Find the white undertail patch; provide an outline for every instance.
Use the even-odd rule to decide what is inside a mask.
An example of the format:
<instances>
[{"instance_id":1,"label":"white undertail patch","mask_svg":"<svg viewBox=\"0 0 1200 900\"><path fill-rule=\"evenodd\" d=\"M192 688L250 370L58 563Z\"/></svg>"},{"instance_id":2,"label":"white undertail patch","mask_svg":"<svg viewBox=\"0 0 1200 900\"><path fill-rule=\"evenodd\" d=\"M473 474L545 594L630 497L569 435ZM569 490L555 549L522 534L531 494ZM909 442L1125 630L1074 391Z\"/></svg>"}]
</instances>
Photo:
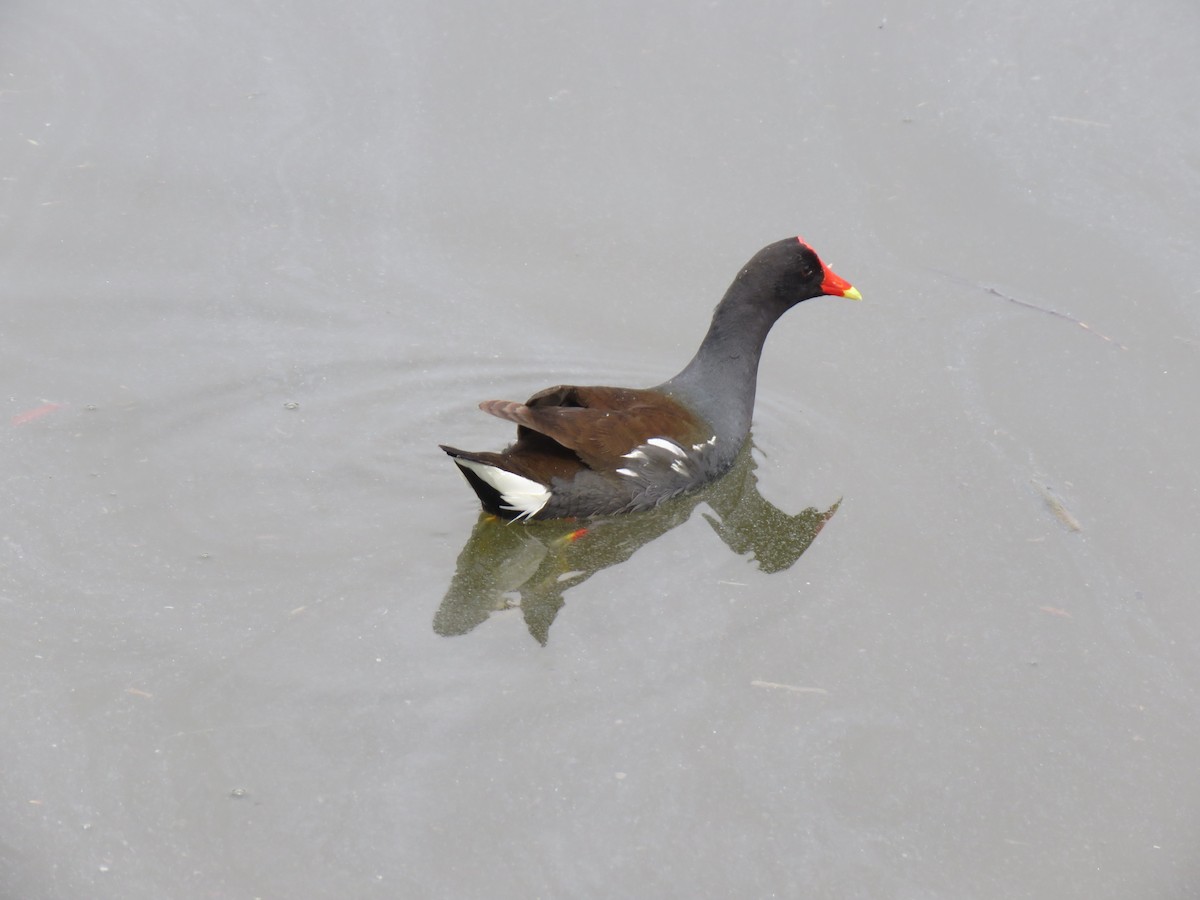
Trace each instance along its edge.
<instances>
[{"instance_id":1,"label":"white undertail patch","mask_svg":"<svg viewBox=\"0 0 1200 900\"><path fill-rule=\"evenodd\" d=\"M669 439L658 437L647 439L647 444L653 446L666 450L679 457L685 457L686 453L679 445Z\"/></svg>"},{"instance_id":2,"label":"white undertail patch","mask_svg":"<svg viewBox=\"0 0 1200 900\"><path fill-rule=\"evenodd\" d=\"M454 461L469 469L482 480L499 492L504 503L501 508L518 513L512 521L527 519L538 513L551 498L551 492L546 486L527 478L494 466L462 458L457 456Z\"/></svg>"}]
</instances>

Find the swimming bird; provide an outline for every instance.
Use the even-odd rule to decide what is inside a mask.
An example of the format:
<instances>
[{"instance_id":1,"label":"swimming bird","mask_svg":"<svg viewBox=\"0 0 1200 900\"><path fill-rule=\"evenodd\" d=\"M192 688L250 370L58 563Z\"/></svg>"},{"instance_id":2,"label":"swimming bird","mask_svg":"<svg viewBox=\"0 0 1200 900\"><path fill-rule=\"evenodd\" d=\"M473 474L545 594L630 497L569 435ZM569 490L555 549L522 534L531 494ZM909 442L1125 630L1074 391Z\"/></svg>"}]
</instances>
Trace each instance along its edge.
<instances>
[{"instance_id":1,"label":"swimming bird","mask_svg":"<svg viewBox=\"0 0 1200 900\"><path fill-rule=\"evenodd\" d=\"M474 452L441 445L462 471L486 511L512 521L591 516L644 510L719 478L730 468L749 434L761 351L771 327L785 312L802 301L824 295L861 300L860 292L830 269L803 239L792 237L765 246L742 267L713 313L711 324L695 356L677 375L652 388L560 385L540 391L523 403L493 400L480 403L481 410L518 425L516 442L500 452Z\"/></svg>"}]
</instances>

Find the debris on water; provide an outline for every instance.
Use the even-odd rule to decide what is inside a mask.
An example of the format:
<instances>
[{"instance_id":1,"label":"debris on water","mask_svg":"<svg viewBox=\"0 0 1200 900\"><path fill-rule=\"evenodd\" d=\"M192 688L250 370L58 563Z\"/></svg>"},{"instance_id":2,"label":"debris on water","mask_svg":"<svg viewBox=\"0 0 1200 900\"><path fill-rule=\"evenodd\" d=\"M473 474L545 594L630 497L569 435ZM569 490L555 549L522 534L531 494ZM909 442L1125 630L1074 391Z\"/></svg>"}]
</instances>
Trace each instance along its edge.
<instances>
[{"instance_id":1,"label":"debris on water","mask_svg":"<svg viewBox=\"0 0 1200 900\"><path fill-rule=\"evenodd\" d=\"M827 690L817 687L801 686L758 680L752 680L751 685L755 687L787 691L797 693L828 694Z\"/></svg>"},{"instance_id":2,"label":"debris on water","mask_svg":"<svg viewBox=\"0 0 1200 900\"><path fill-rule=\"evenodd\" d=\"M1048 614L1065 618L1072 618L1071 614L1065 609L1044 605L1039 607L1040 610Z\"/></svg>"},{"instance_id":3,"label":"debris on water","mask_svg":"<svg viewBox=\"0 0 1200 900\"><path fill-rule=\"evenodd\" d=\"M1053 121L1057 121L1066 123L1096 127L1108 128L1112 127L1112 123L1075 117L1058 115L1050 115L1048 118Z\"/></svg>"},{"instance_id":4,"label":"debris on water","mask_svg":"<svg viewBox=\"0 0 1200 900\"><path fill-rule=\"evenodd\" d=\"M986 292L994 296L1023 307L1041 312L1070 322L1122 350L1128 350L1127 346L1111 337L1096 330L1073 315L1039 305L1004 293L993 287L986 287L981 285Z\"/></svg>"},{"instance_id":5,"label":"debris on water","mask_svg":"<svg viewBox=\"0 0 1200 900\"><path fill-rule=\"evenodd\" d=\"M295 401L288 401L283 404L284 408L288 410L294 410L299 408L299 403Z\"/></svg>"},{"instance_id":6,"label":"debris on water","mask_svg":"<svg viewBox=\"0 0 1200 900\"><path fill-rule=\"evenodd\" d=\"M243 788L236 788L231 790L229 794L230 798L235 799L241 799L248 796L248 791Z\"/></svg>"},{"instance_id":7,"label":"debris on water","mask_svg":"<svg viewBox=\"0 0 1200 900\"><path fill-rule=\"evenodd\" d=\"M12 416L11 421L12 425L19 426L35 420L47 414L62 408L62 405L54 402L46 402L41 405L34 408Z\"/></svg>"},{"instance_id":8,"label":"debris on water","mask_svg":"<svg viewBox=\"0 0 1200 900\"><path fill-rule=\"evenodd\" d=\"M1036 488L1050 510L1070 531L1081 532L1083 527L1079 520L1068 510L1060 497L1048 486L1042 484L1034 478L1029 482Z\"/></svg>"}]
</instances>

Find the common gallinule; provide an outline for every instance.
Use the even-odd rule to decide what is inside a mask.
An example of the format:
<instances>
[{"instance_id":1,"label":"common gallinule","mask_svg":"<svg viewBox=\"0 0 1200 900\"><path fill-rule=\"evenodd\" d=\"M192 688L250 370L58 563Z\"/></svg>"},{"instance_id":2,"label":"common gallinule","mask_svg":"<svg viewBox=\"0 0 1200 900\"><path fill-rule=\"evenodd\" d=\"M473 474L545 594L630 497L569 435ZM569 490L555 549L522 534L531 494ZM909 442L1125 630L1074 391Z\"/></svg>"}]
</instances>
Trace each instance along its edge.
<instances>
[{"instance_id":1,"label":"common gallinule","mask_svg":"<svg viewBox=\"0 0 1200 900\"><path fill-rule=\"evenodd\" d=\"M541 391L524 403L486 400L479 408L518 425L517 441L502 452L471 452L441 445L460 468L487 512L512 520L581 517L646 509L718 478L729 469L749 434L760 355L769 330L782 314L801 301L823 295L862 299L858 291L824 264L801 238L789 238L764 247L741 269L714 312L710 328L693 359L680 373L657 387L645 389L561 385Z\"/></svg>"}]
</instances>

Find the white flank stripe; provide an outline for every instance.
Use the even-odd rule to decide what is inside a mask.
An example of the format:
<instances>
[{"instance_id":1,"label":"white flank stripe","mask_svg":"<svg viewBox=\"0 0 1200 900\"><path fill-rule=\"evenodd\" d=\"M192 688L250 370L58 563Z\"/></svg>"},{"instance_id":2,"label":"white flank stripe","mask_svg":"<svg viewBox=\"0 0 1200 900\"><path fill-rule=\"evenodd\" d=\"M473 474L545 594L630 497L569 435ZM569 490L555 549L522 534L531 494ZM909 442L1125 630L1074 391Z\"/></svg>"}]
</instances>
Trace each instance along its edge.
<instances>
[{"instance_id":1,"label":"white flank stripe","mask_svg":"<svg viewBox=\"0 0 1200 900\"><path fill-rule=\"evenodd\" d=\"M646 443L649 445L655 446L668 451L681 458L686 456L685 452L679 445L668 439L658 437L648 439Z\"/></svg>"},{"instance_id":2,"label":"white flank stripe","mask_svg":"<svg viewBox=\"0 0 1200 900\"><path fill-rule=\"evenodd\" d=\"M514 521L533 516L541 510L551 497L551 492L542 484L497 467L459 457L454 461L468 468L484 481L499 492L504 502L503 508L518 513Z\"/></svg>"},{"instance_id":3,"label":"white flank stripe","mask_svg":"<svg viewBox=\"0 0 1200 900\"><path fill-rule=\"evenodd\" d=\"M635 471L628 468L623 467L615 470L616 474L623 475L629 477L639 477L639 473Z\"/></svg>"},{"instance_id":4,"label":"white flank stripe","mask_svg":"<svg viewBox=\"0 0 1200 900\"><path fill-rule=\"evenodd\" d=\"M646 460L647 458L645 453L639 449L635 449L625 454L621 457L624 458L634 460Z\"/></svg>"},{"instance_id":5,"label":"white flank stripe","mask_svg":"<svg viewBox=\"0 0 1200 900\"><path fill-rule=\"evenodd\" d=\"M673 461L671 465L671 469L681 475L689 475L686 463L682 459Z\"/></svg>"}]
</instances>

